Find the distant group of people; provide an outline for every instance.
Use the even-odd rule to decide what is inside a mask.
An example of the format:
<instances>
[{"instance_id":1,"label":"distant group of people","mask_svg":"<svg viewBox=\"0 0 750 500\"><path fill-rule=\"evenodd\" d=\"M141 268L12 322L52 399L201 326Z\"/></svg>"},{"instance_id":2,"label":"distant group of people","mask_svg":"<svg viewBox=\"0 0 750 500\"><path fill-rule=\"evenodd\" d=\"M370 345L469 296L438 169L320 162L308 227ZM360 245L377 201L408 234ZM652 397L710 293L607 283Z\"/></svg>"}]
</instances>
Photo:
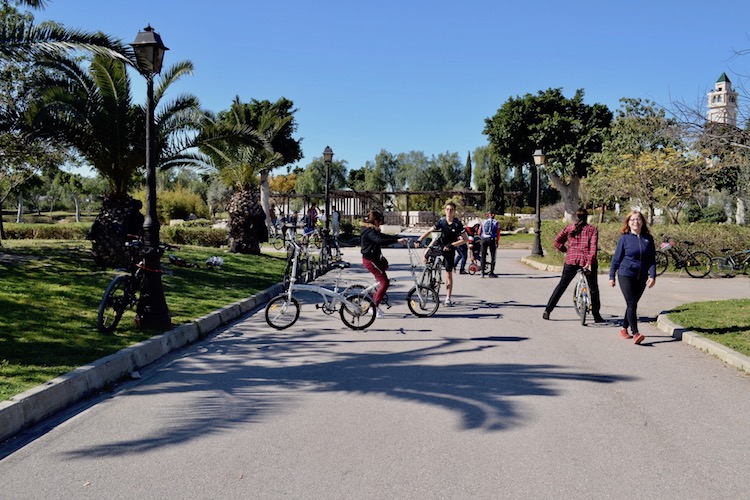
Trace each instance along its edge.
<instances>
[{"instance_id":1,"label":"distant group of people","mask_svg":"<svg viewBox=\"0 0 750 500\"><path fill-rule=\"evenodd\" d=\"M637 314L638 303L646 288L654 287L656 279L655 257L656 247L643 216L639 211L632 211L625 218L611 263L609 273L610 286L615 287L617 279L627 306L619 333L624 338L633 340L638 345L646 338L638 331ZM464 275L468 258L481 261L481 276L485 278L488 253L490 258L488 277L496 277L495 270L496 255L500 234L499 225L494 213L489 210L486 220L465 227L456 216L456 206L452 201L444 206L445 215L417 238L418 245L433 233L439 233L430 246L439 249L444 259L446 291L445 306L453 306L452 296L454 291L453 274L454 268L459 266L459 273ZM593 319L597 323L605 322L600 313L601 304L597 278L598 266L598 228L588 223L588 210L581 208L576 213L576 221L566 227L556 235L554 242L555 248L566 254L561 279L549 298L542 317L547 320L580 268L587 276L592 304ZM406 239L380 233L384 215L378 211L371 211L362 227L362 246L363 264L375 277L380 284L374 302L378 307L388 287L388 262L382 254L382 245L400 241L407 244Z\"/></svg>"}]
</instances>

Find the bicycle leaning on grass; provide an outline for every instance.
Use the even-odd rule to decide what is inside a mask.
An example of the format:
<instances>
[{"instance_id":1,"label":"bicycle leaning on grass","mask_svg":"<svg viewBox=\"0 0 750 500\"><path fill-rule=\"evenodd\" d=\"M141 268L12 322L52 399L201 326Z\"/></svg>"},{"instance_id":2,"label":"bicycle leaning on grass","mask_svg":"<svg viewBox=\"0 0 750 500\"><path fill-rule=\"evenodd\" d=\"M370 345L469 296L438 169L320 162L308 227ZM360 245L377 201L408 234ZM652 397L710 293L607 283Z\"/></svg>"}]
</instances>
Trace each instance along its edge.
<instances>
[{"instance_id":1,"label":"bicycle leaning on grass","mask_svg":"<svg viewBox=\"0 0 750 500\"><path fill-rule=\"evenodd\" d=\"M711 273L726 277L733 277L736 273L746 274L750 266L750 250L744 250L740 252L733 252L731 248L721 249L726 255L722 257L713 257L711 260Z\"/></svg>"},{"instance_id":2,"label":"bicycle leaning on grass","mask_svg":"<svg viewBox=\"0 0 750 500\"><path fill-rule=\"evenodd\" d=\"M131 239L124 244L130 252L130 263L126 269L118 269L121 273L114 277L106 288L98 309L97 320L97 328L100 332L108 334L114 332L125 311L133 307L138 302L138 294L143 284L145 272L163 273L162 269L146 269L142 251L145 245L142 238L132 235L127 236ZM167 249L177 249L179 248L165 243L160 243L158 250L162 255Z\"/></svg>"},{"instance_id":3,"label":"bicycle leaning on grass","mask_svg":"<svg viewBox=\"0 0 750 500\"><path fill-rule=\"evenodd\" d=\"M339 270L335 285L332 289L316 285L304 284L297 284L297 270L302 252L300 245L295 242L289 242L292 252L291 261L292 267L285 292L270 300L265 308L265 318L270 327L281 330L291 327L298 320L300 313L300 303L295 296L295 292L314 292L320 296L322 303L316 304L316 308L320 309L329 316L338 311L344 324L353 330L363 330L370 326L376 318L376 307L373 300L367 295L359 293L345 293L339 290L341 271L351 266L342 260L333 265Z\"/></svg>"},{"instance_id":4,"label":"bicycle leaning on grass","mask_svg":"<svg viewBox=\"0 0 750 500\"><path fill-rule=\"evenodd\" d=\"M696 278L704 278L711 270L711 257L706 252L698 251L683 250L676 247L673 240L669 236L664 236L663 242L656 252L656 276L663 274L669 266L670 259L674 261L674 268L679 270L684 268L691 277ZM691 247L696 243L689 241L683 241L684 245Z\"/></svg>"}]
</instances>

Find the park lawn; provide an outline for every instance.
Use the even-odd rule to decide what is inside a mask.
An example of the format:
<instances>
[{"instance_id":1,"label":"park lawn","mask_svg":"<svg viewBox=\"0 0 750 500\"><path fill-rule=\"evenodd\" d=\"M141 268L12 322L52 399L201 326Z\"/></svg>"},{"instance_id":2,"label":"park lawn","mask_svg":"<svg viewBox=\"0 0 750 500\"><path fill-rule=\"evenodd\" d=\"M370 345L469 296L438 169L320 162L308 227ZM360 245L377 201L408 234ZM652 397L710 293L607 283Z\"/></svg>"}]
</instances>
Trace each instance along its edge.
<instances>
[{"instance_id":1,"label":"park lawn","mask_svg":"<svg viewBox=\"0 0 750 500\"><path fill-rule=\"evenodd\" d=\"M105 288L116 272L97 269L90 256L90 243L85 241L35 240L5 240L0 248L0 401L50 380L55 377L148 338L160 332L138 330L134 323L135 311L126 312L114 335L106 335L98 332L95 325L98 306ZM201 268L182 268L170 266L165 255L163 261L166 272L163 279L165 294L174 325L180 325L261 291L280 281L285 265L284 254L241 255L214 248L184 247L177 254L188 262L203 263L214 254L225 259L220 270Z\"/></svg>"},{"instance_id":2,"label":"park lawn","mask_svg":"<svg viewBox=\"0 0 750 500\"><path fill-rule=\"evenodd\" d=\"M667 314L669 319L685 328L747 356L750 356L750 299L731 299L733 300L697 302L685 304L675 308Z\"/></svg>"}]
</instances>

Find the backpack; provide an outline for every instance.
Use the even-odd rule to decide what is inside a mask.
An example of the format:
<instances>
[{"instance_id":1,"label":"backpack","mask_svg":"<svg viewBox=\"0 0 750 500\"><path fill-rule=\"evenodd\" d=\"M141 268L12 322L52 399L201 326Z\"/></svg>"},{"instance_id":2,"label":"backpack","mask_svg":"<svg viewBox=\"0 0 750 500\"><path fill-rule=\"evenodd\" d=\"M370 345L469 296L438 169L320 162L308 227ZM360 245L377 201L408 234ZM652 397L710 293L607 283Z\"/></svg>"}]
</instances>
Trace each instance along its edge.
<instances>
[{"instance_id":1,"label":"backpack","mask_svg":"<svg viewBox=\"0 0 750 500\"><path fill-rule=\"evenodd\" d=\"M482 237L485 238L491 238L492 236L493 231L493 227L496 221L493 219L489 219L488 217L488 219L484 221L482 228Z\"/></svg>"}]
</instances>

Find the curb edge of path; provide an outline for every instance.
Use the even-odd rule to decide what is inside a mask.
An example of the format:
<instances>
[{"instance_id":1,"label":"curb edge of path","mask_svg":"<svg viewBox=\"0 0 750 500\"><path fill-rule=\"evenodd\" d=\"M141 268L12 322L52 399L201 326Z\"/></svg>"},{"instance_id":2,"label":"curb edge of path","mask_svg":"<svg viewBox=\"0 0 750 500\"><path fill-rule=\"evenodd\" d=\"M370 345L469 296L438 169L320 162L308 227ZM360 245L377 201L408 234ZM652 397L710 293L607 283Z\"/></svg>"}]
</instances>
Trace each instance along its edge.
<instances>
[{"instance_id":1,"label":"curb edge of path","mask_svg":"<svg viewBox=\"0 0 750 500\"><path fill-rule=\"evenodd\" d=\"M89 397L106 390L114 384L177 350L205 339L214 331L238 319L256 308L281 291L281 284L277 284L243 300L233 303L186 324L179 326L90 363L28 390L0 403L0 445L24 430Z\"/></svg>"}]
</instances>

